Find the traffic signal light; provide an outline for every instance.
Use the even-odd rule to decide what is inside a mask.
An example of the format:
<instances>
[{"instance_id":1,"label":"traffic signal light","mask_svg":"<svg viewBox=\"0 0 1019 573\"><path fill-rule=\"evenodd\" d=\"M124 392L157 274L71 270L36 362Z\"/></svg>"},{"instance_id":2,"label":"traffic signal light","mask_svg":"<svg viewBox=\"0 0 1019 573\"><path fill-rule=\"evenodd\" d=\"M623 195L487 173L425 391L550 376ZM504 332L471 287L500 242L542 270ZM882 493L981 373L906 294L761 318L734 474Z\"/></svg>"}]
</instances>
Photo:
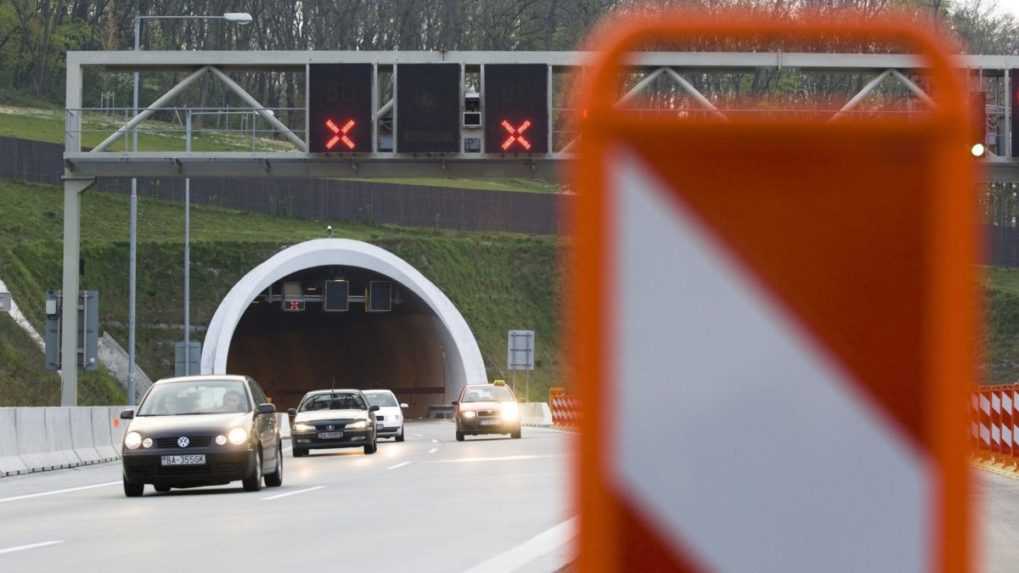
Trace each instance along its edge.
<instances>
[{"instance_id":1,"label":"traffic signal light","mask_svg":"<svg viewBox=\"0 0 1019 573\"><path fill-rule=\"evenodd\" d=\"M461 64L396 64L396 151L402 153L459 153L461 144Z\"/></svg>"},{"instance_id":2,"label":"traffic signal light","mask_svg":"<svg viewBox=\"0 0 1019 573\"><path fill-rule=\"evenodd\" d=\"M1010 72L1010 79L1011 115L1010 127L1011 139L1011 157L1019 157L1019 104L1019 74L1019 69L1013 69L1008 71ZM1005 155L1003 150L1002 155Z\"/></svg>"},{"instance_id":3,"label":"traffic signal light","mask_svg":"<svg viewBox=\"0 0 1019 573\"><path fill-rule=\"evenodd\" d=\"M387 281L369 281L367 308L367 312L388 312L392 310L392 304L393 286L391 282Z\"/></svg>"},{"instance_id":4,"label":"traffic signal light","mask_svg":"<svg viewBox=\"0 0 1019 573\"><path fill-rule=\"evenodd\" d=\"M309 151L313 153L372 152L372 64L309 64L308 102L309 126Z\"/></svg>"},{"instance_id":5,"label":"traffic signal light","mask_svg":"<svg viewBox=\"0 0 1019 573\"><path fill-rule=\"evenodd\" d=\"M543 154L548 152L548 66L544 64L489 64L484 67L483 103L485 123L485 153L516 153Z\"/></svg>"},{"instance_id":6,"label":"traffic signal light","mask_svg":"<svg viewBox=\"0 0 1019 573\"><path fill-rule=\"evenodd\" d=\"M327 312L344 312L348 310L349 306L349 283L345 280L330 280L325 283L324 293L323 310Z\"/></svg>"}]
</instances>

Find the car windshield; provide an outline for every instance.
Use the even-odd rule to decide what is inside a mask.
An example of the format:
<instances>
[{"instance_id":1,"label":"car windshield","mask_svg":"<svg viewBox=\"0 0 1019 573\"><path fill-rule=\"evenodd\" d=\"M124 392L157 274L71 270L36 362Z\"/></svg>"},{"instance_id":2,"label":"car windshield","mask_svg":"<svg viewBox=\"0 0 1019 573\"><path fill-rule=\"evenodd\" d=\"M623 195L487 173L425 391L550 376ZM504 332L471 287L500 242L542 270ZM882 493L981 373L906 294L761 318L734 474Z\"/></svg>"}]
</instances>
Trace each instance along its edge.
<instances>
[{"instance_id":1,"label":"car windshield","mask_svg":"<svg viewBox=\"0 0 1019 573\"><path fill-rule=\"evenodd\" d=\"M243 382L234 380L203 380L197 381L164 382L155 384L139 407L137 416L162 416L249 412L251 408Z\"/></svg>"},{"instance_id":2,"label":"car windshield","mask_svg":"<svg viewBox=\"0 0 1019 573\"><path fill-rule=\"evenodd\" d=\"M515 398L508 388L500 386L479 386L477 387L468 387L463 398L462 402L471 402L494 401L500 402L515 401Z\"/></svg>"},{"instance_id":3,"label":"car windshield","mask_svg":"<svg viewBox=\"0 0 1019 573\"><path fill-rule=\"evenodd\" d=\"M352 393L336 393L334 394L321 394L312 396L306 399L301 405L299 411L335 410L343 410L356 409L363 410L368 408L360 395Z\"/></svg>"},{"instance_id":4,"label":"car windshield","mask_svg":"<svg viewBox=\"0 0 1019 573\"><path fill-rule=\"evenodd\" d=\"M370 405L382 407L398 407L398 404L393 394L389 392L366 392L365 395L367 398Z\"/></svg>"}]
</instances>

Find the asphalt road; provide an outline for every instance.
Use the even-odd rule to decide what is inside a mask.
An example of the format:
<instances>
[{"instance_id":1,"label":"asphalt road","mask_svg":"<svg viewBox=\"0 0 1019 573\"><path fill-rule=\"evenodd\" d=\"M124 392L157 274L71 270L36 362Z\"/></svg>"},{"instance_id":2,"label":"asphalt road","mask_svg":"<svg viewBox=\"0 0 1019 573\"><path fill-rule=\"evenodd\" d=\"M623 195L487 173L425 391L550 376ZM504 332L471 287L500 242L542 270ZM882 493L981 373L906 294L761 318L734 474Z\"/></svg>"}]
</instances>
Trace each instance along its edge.
<instances>
[{"instance_id":1,"label":"asphalt road","mask_svg":"<svg viewBox=\"0 0 1019 573\"><path fill-rule=\"evenodd\" d=\"M284 486L246 494L237 485L156 493L147 485L144 498L126 499L121 491L120 463L0 479L0 571L89 571L142 570L148 573L167 571L296 571L305 570L380 571L553 571L570 560L568 540L573 532L568 506L567 479L570 434L549 429L525 428L522 440L495 437L456 442L451 422L409 422L405 443L382 441L378 453L367 457L358 449L321 451L306 458L285 457Z\"/></svg>"}]
</instances>

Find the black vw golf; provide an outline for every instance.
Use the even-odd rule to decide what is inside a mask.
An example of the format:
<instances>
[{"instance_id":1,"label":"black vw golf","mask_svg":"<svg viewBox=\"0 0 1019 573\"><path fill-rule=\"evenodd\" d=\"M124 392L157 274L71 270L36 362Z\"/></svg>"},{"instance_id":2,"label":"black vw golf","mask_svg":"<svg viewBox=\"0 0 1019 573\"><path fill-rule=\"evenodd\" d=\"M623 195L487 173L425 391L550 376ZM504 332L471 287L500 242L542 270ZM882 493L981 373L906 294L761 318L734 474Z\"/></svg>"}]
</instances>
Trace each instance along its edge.
<instances>
[{"instance_id":1,"label":"black vw golf","mask_svg":"<svg viewBox=\"0 0 1019 573\"><path fill-rule=\"evenodd\" d=\"M158 381L147 392L136 410L123 410L121 418L130 421L123 442L123 486L127 497L142 496L145 484L152 484L157 492L167 492L173 487L181 488L224 484L241 479L246 491L258 491L263 484L272 487L282 485L283 467L282 445L274 408L256 382L249 377L219 375L172 378Z\"/></svg>"}]
</instances>

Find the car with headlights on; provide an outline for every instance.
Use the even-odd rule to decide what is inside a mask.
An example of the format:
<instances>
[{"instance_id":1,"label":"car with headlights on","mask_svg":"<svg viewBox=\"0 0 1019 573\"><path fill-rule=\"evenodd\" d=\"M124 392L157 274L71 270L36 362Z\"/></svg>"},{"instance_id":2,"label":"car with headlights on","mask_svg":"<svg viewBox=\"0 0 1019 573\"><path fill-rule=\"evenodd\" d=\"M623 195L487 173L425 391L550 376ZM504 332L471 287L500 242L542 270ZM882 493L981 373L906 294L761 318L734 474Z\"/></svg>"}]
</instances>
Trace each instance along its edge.
<instances>
[{"instance_id":1,"label":"car with headlights on","mask_svg":"<svg viewBox=\"0 0 1019 573\"><path fill-rule=\"evenodd\" d=\"M391 437L398 442L403 442L405 438L404 433L404 418L403 411L409 407L406 403L400 403L393 392L389 390L363 390L364 394L368 400L370 405L380 407L376 414L378 436L382 438Z\"/></svg>"},{"instance_id":2,"label":"car with headlights on","mask_svg":"<svg viewBox=\"0 0 1019 573\"><path fill-rule=\"evenodd\" d=\"M365 454L374 454L377 450L377 431L375 414L380 407L371 405L362 391L355 389L321 390L309 392L303 397L297 408L290 409L293 454L296 458L305 456L313 449L328 449L354 447L362 447Z\"/></svg>"},{"instance_id":3,"label":"car with headlights on","mask_svg":"<svg viewBox=\"0 0 1019 573\"><path fill-rule=\"evenodd\" d=\"M122 448L123 486L126 497L142 496L145 484L152 484L157 492L165 493L171 489L224 484L240 480L247 491L257 491L263 486L276 487L282 485L283 469L282 443L274 407L255 380L244 376L215 375L170 378L155 382L143 397L137 408L122 411L120 418L127 421Z\"/></svg>"},{"instance_id":4,"label":"car with headlights on","mask_svg":"<svg viewBox=\"0 0 1019 573\"><path fill-rule=\"evenodd\" d=\"M456 441L463 441L467 435L490 434L510 434L513 439L521 439L521 425L517 400L513 393L507 386L500 384L483 384L479 385L467 385L461 391L458 400L452 402L454 409L453 417L456 425Z\"/></svg>"}]
</instances>

